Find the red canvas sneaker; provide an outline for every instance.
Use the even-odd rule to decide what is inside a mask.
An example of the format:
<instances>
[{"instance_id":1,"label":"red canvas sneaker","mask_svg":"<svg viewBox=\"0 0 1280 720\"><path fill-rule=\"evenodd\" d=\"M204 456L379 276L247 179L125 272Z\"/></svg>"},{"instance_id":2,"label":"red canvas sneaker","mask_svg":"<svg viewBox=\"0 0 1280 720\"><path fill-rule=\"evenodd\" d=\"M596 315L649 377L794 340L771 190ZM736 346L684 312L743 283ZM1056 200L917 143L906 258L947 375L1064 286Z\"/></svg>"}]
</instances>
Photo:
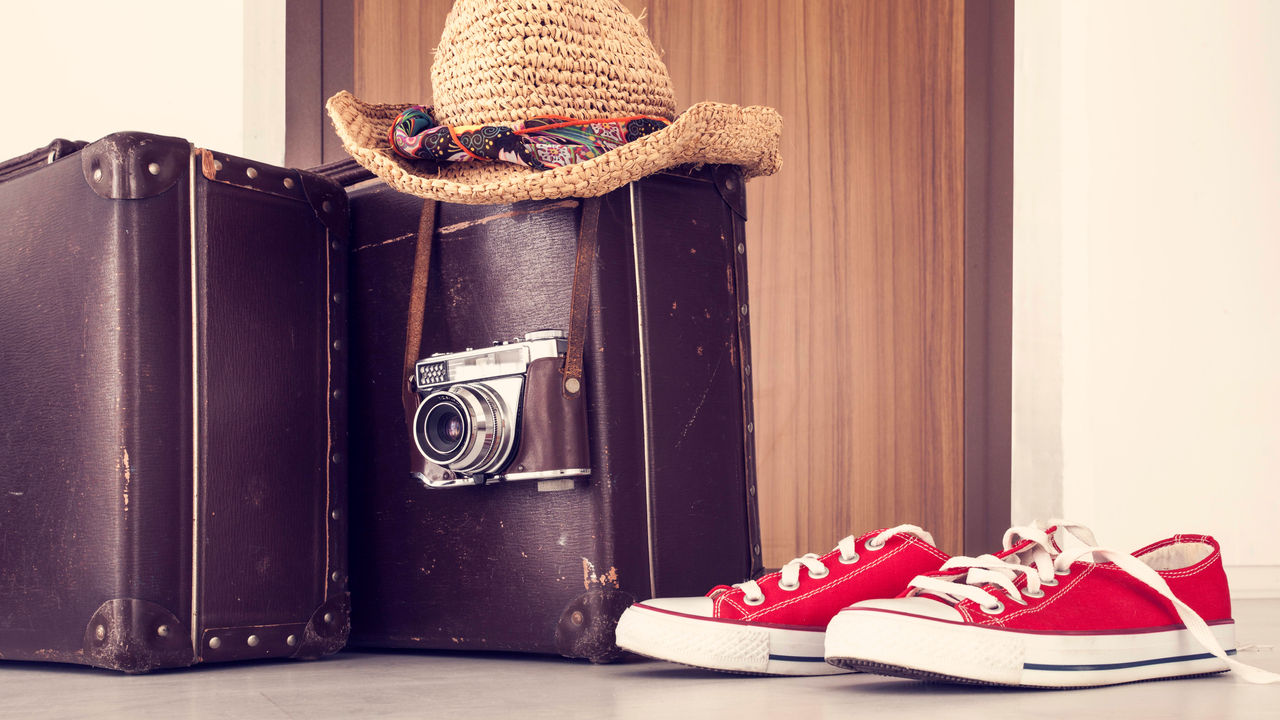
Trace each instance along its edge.
<instances>
[{"instance_id":1,"label":"red canvas sneaker","mask_svg":"<svg viewBox=\"0 0 1280 720\"><path fill-rule=\"evenodd\" d=\"M1234 669L1253 682L1276 682L1280 677L1235 661L1233 626L1228 589L1218 542L1205 535L1179 535L1143 548L1133 555L1087 545L1064 548L1058 527L1045 533L1017 527L1013 544L999 555L951 559L937 572L915 578L898 598L862 602L840 612L827 627L826 659L839 667L917 679L997 685L1063 688L1083 687L1215 673Z\"/></svg>"},{"instance_id":2,"label":"red canvas sneaker","mask_svg":"<svg viewBox=\"0 0 1280 720\"><path fill-rule=\"evenodd\" d=\"M836 548L822 557L812 553L788 562L780 571L736 585L715 587L705 597L659 598L637 603L623 613L616 631L617 644L623 649L650 657L720 671L776 675L817 675L849 672L823 662L824 629L833 615L848 604L870 598L894 597L914 575L937 570L948 557L934 546L932 536L917 526L905 525L840 540Z\"/></svg>"}]
</instances>

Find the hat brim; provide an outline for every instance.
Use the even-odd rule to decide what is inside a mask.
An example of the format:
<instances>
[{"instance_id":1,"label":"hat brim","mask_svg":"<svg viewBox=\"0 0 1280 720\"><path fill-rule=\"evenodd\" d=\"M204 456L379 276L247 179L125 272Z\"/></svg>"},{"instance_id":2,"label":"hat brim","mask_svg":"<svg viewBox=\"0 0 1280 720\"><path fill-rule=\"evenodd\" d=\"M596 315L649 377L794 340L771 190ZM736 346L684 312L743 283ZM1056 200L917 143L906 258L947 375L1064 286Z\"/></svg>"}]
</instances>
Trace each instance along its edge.
<instances>
[{"instance_id":1,"label":"hat brim","mask_svg":"<svg viewBox=\"0 0 1280 720\"><path fill-rule=\"evenodd\" d=\"M467 204L499 204L524 200L599 196L646 176L674 166L692 164L730 164L740 166L747 178L775 173L780 166L781 117L773 108L705 102L692 106L667 127L584 162L542 171L504 162L479 162L436 163L406 159L393 152L388 144L388 132L397 115L412 105L366 104L344 90L328 100L326 108L346 151L360 164L399 191L437 201Z\"/></svg>"}]
</instances>

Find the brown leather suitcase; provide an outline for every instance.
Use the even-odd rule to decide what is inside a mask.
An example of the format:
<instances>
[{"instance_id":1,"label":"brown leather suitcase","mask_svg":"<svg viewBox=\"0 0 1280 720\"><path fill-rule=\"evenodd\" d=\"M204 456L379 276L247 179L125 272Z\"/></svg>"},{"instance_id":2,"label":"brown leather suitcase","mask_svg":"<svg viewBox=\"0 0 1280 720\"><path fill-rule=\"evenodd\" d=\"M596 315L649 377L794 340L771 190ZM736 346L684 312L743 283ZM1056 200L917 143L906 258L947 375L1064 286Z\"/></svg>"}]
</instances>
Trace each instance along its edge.
<instances>
[{"instance_id":1,"label":"brown leather suitcase","mask_svg":"<svg viewBox=\"0 0 1280 720\"><path fill-rule=\"evenodd\" d=\"M612 633L619 614L635 600L658 595L702 594L716 583L750 578L761 570L753 450L743 182L737 168L726 166L660 173L593 201L572 199L489 206L439 204L426 219L435 233L423 244L419 230L424 201L392 190L348 162L317 169L348 184L352 224L351 455L353 645L556 653L603 662L618 656ZM588 259L579 287L591 293L580 317L585 326L585 416L560 394L560 362L532 361L516 424L518 440L508 467L484 484L429 488L411 473L411 458L423 459L409 433L415 414L401 400L408 374L441 365L429 355L459 353L482 356L517 345L532 331L571 331L575 266L580 264L584 217L597 201L594 263ZM409 320L416 258L423 249L429 252L423 323ZM406 356L426 358L406 374Z\"/></svg>"},{"instance_id":2,"label":"brown leather suitcase","mask_svg":"<svg viewBox=\"0 0 1280 720\"><path fill-rule=\"evenodd\" d=\"M130 672L241 659L320 657L341 648L350 629L346 580L346 382L345 309L347 206L343 188L325 178L194 148L183 139L121 132L81 148L64 141L0 166L0 388L6 404L0 416L0 658L80 663Z\"/></svg>"}]
</instances>

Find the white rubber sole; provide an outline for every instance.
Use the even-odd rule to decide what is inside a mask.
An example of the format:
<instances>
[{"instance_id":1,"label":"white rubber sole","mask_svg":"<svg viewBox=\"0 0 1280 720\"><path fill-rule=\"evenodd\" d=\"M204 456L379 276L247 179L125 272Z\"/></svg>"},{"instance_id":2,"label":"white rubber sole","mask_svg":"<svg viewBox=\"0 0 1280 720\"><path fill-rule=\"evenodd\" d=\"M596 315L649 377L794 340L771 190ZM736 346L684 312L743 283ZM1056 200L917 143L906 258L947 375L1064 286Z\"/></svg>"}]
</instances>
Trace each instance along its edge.
<instances>
[{"instance_id":1,"label":"white rubber sole","mask_svg":"<svg viewBox=\"0 0 1280 720\"><path fill-rule=\"evenodd\" d=\"M827 630L826 655L829 662L851 669L919 679L1052 688L1085 687L1215 673L1227 670L1227 664L1207 652L1185 628L1126 634L1046 634L1008 631L877 610L845 610L834 617ZM1218 641L1229 653L1234 653L1234 625L1229 623L1210 627Z\"/></svg>"},{"instance_id":2,"label":"white rubber sole","mask_svg":"<svg viewBox=\"0 0 1280 720\"><path fill-rule=\"evenodd\" d=\"M739 673L798 676L839 674L853 671L827 664L824 657L824 632L820 630L802 630L731 622L661 610L638 604L626 609L616 628L616 642L620 648L645 656L706 669Z\"/></svg>"}]
</instances>

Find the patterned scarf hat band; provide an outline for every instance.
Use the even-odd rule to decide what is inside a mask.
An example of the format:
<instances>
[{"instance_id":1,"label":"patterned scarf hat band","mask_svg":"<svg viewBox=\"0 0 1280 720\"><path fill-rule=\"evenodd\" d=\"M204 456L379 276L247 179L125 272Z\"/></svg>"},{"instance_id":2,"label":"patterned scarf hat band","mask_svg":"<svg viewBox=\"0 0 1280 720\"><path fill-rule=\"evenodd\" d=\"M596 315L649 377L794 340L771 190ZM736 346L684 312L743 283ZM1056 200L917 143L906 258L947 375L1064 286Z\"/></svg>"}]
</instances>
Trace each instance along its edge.
<instances>
[{"instance_id":1,"label":"patterned scarf hat band","mask_svg":"<svg viewBox=\"0 0 1280 720\"><path fill-rule=\"evenodd\" d=\"M635 140L667 127L671 121L657 116L638 116L583 121L557 116L542 116L518 122L510 126L498 125L447 126L438 124L430 108L413 106L400 113L391 126L388 141L397 154L410 159L430 160L438 163L477 160L505 161L538 170L548 170L586 161Z\"/></svg>"}]
</instances>

